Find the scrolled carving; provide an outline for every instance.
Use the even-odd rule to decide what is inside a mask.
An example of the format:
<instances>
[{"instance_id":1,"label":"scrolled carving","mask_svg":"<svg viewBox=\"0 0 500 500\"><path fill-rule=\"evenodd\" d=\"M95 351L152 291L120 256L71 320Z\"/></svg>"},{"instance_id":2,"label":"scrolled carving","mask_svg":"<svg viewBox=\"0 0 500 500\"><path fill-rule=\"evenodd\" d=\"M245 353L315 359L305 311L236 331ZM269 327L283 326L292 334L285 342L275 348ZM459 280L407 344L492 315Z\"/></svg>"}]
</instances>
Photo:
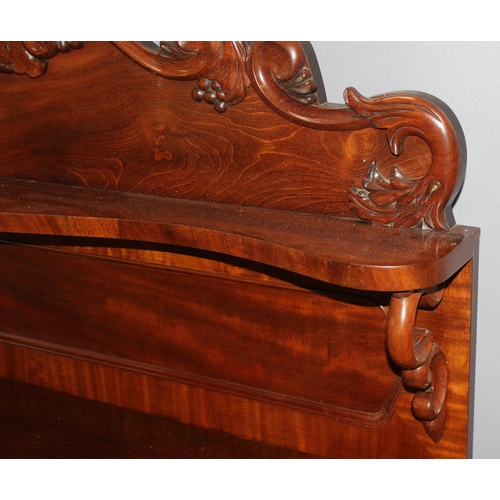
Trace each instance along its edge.
<instances>
[{"instance_id":1,"label":"scrolled carving","mask_svg":"<svg viewBox=\"0 0 500 500\"><path fill-rule=\"evenodd\" d=\"M227 110L228 106L234 105L245 98L250 83L245 68L248 46L245 42L178 42L162 41L156 54L152 53L148 48L136 42L113 42L117 47L142 66L157 75L172 79L185 80L197 80L198 84L192 91L193 99L198 102L206 102L214 106L215 111L222 112Z\"/></svg>"},{"instance_id":2,"label":"scrolled carving","mask_svg":"<svg viewBox=\"0 0 500 500\"><path fill-rule=\"evenodd\" d=\"M344 96L345 104L319 103L317 86L303 45L299 42L211 42L160 42L159 50L155 53L138 42L113 42L119 49L149 71L166 78L197 81L191 95L195 101L208 103L221 113L244 99L250 85L269 107L287 119L304 126L326 130L349 131L371 128L386 129L389 149L396 157L403 152L405 140L410 136L417 136L428 144L432 155L432 163L427 173L418 179L409 177L396 165L387 179L381 174L374 157L362 186L352 186L348 194L353 212L362 219L380 224L403 227L421 226L437 230L446 230L454 225L451 204L459 190L464 176L465 145L460 126L452 113L441 101L424 94L398 93L366 98L352 88L346 89Z\"/></svg>"},{"instance_id":3,"label":"scrolled carving","mask_svg":"<svg viewBox=\"0 0 500 500\"><path fill-rule=\"evenodd\" d=\"M359 114L368 118L373 127L387 130L387 139L392 153L397 156L403 152L405 139L412 135L420 137L429 145L432 155L432 165L423 177L415 179L406 177L395 165L388 180L379 171L376 162L372 163L362 188L352 187L349 194L352 209L360 218L382 224L404 227L412 227L423 223L429 228L437 230L447 230L454 224L450 206L460 187L463 179L463 167L465 156L465 143L461 135L461 130L450 111L445 113L446 106L433 98L419 94L389 94L372 98L365 98L352 87L345 90L345 102Z\"/></svg>"},{"instance_id":4,"label":"scrolled carving","mask_svg":"<svg viewBox=\"0 0 500 500\"><path fill-rule=\"evenodd\" d=\"M440 439L444 430L445 418L445 403L447 388L447 364L445 356L440 346L433 341L432 334L429 330L415 327L415 320L417 309L420 305L426 307L436 307L444 295L444 288L437 290L432 290L427 294L421 291L393 294L390 303L387 324L387 348L392 360L402 369L402 375L405 386L409 389L416 391L412 403L412 413L416 419L422 421L429 436L437 443Z\"/></svg>"},{"instance_id":5,"label":"scrolled carving","mask_svg":"<svg viewBox=\"0 0 500 500\"><path fill-rule=\"evenodd\" d=\"M247 72L253 87L267 105L281 115L288 119L305 126L330 130L356 130L370 126L369 121L344 105L323 104L318 102L317 89L306 54L300 42L253 42L247 60Z\"/></svg>"},{"instance_id":6,"label":"scrolled carving","mask_svg":"<svg viewBox=\"0 0 500 500\"><path fill-rule=\"evenodd\" d=\"M312 76L311 70L304 65L292 78L285 80L278 80L277 82L290 97L298 102L306 105L310 105L316 103L318 99L316 93L317 89L317 85Z\"/></svg>"},{"instance_id":7,"label":"scrolled carving","mask_svg":"<svg viewBox=\"0 0 500 500\"><path fill-rule=\"evenodd\" d=\"M47 42L4 42L0 43L0 72L7 73L15 73L19 75L26 74L32 78L38 77L42 75L46 72L48 65L48 60L61 52L65 53L83 46L83 42L59 42L49 41Z\"/></svg>"},{"instance_id":8,"label":"scrolled carving","mask_svg":"<svg viewBox=\"0 0 500 500\"><path fill-rule=\"evenodd\" d=\"M464 175L465 145L460 126L452 113L445 105L434 98L423 94L390 94L369 99L364 97L352 88L346 89L344 96L347 106L318 103L315 94L316 89L304 50L298 42L261 42L252 44L247 63L247 70L254 88L269 106L284 117L305 126L330 130L354 130L371 127L387 130L387 138L390 150L396 156L402 154L406 138L413 135L421 138L429 145L432 155L432 163L429 170L423 177L414 179L407 176L398 167L394 167L388 179L382 175L374 158L362 187L352 187L348 195L351 202L351 209L362 219L381 224L402 227L411 227L421 225L437 230L446 230L454 225L451 203L458 192Z\"/></svg>"},{"instance_id":9,"label":"scrolled carving","mask_svg":"<svg viewBox=\"0 0 500 500\"><path fill-rule=\"evenodd\" d=\"M431 351L432 345L432 334L427 330L419 329L415 329L414 322L416 312L422 293L397 294L393 294L390 305L387 326L387 342L389 353L393 361L399 366L404 369L414 369L425 363Z\"/></svg>"},{"instance_id":10,"label":"scrolled carving","mask_svg":"<svg viewBox=\"0 0 500 500\"><path fill-rule=\"evenodd\" d=\"M403 380L406 386L414 388L418 390L415 395L412 402L412 412L415 418L423 422L424 427L429 435L435 442L439 441L444 427L445 419L445 401L447 390L448 373L447 366L447 362L444 353L438 344L433 343L431 352L425 363L420 367L415 370L403 371Z\"/></svg>"},{"instance_id":11,"label":"scrolled carving","mask_svg":"<svg viewBox=\"0 0 500 500\"><path fill-rule=\"evenodd\" d=\"M369 121L356 113L346 105L323 105L318 103L317 86L312 74L307 57L300 42L211 42L160 42L159 50L155 53L139 42L113 42L113 44L138 64L157 75L172 79L198 81L192 92L193 99L198 102L206 102L214 106L216 111L223 112L244 99L250 85L271 108L288 119L310 127L322 128L330 130L354 130L369 127Z\"/></svg>"}]
</instances>

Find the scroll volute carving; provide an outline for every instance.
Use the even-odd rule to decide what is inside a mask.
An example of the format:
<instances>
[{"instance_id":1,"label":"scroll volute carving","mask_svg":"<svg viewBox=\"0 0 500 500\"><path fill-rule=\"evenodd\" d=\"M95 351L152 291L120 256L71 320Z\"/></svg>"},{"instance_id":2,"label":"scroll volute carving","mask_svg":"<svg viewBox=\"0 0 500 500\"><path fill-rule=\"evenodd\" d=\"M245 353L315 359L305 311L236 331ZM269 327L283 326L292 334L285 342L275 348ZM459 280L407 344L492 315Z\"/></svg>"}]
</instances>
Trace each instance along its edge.
<instances>
[{"instance_id":1,"label":"scroll volute carving","mask_svg":"<svg viewBox=\"0 0 500 500\"><path fill-rule=\"evenodd\" d=\"M283 116L302 125L327 130L353 130L371 127L385 130L390 151L396 158L403 152L406 139L411 136L419 137L429 146L432 156L431 167L423 177L414 179L407 176L395 165L389 178L383 176L377 166L377 159L373 158L362 187L353 186L348 194L353 212L360 218L379 224L403 227L423 226L436 230L446 230L455 225L450 205L460 189L464 176L466 152L465 141L460 125L452 111L443 103L432 96L420 93L394 93L366 99L352 87L345 90L344 98L347 105L322 104L314 97L315 85L303 48L296 42L260 42L253 44L248 57L247 70L255 89L268 105Z\"/></svg>"},{"instance_id":2,"label":"scroll volute carving","mask_svg":"<svg viewBox=\"0 0 500 500\"><path fill-rule=\"evenodd\" d=\"M0 42L0 72L7 73L15 73L19 75L27 75L33 78L43 75L47 69L49 60L61 52L64 53L83 47L83 42Z\"/></svg>"},{"instance_id":3,"label":"scroll volute carving","mask_svg":"<svg viewBox=\"0 0 500 500\"><path fill-rule=\"evenodd\" d=\"M402 375L405 386L415 392L412 403L412 413L416 419L422 421L425 429L431 438L437 443L440 439L444 430L445 420L445 404L448 374L446 358L440 346L434 342L432 332L426 329L415 327L415 320L418 307L437 307L444 294L444 287L438 290L400 293L393 294L389 308L387 324L387 334L386 341L389 354L391 358L402 370Z\"/></svg>"},{"instance_id":4,"label":"scroll volute carving","mask_svg":"<svg viewBox=\"0 0 500 500\"><path fill-rule=\"evenodd\" d=\"M394 93L366 99L353 88L348 88L344 93L345 104L320 103L318 98L316 82L303 46L300 42L161 42L156 54L138 42L113 42L118 48L148 70L167 78L198 81L191 94L195 100L213 105L216 111L223 112L244 99L250 85L268 106L283 117L303 126L325 130L352 131L374 127L386 130L389 150L396 158L403 152L406 139L411 136L417 136L429 146L432 156L431 168L420 178L410 178L396 165L389 177L384 177L377 166L377 158L370 159L366 179L358 186L353 186L346 195L350 201L350 209L360 218L378 224L403 227L422 226L437 230L446 230L454 225L451 205L463 181L466 151L464 138L459 123L446 105L431 96L419 93Z\"/></svg>"},{"instance_id":5,"label":"scroll volute carving","mask_svg":"<svg viewBox=\"0 0 500 500\"><path fill-rule=\"evenodd\" d=\"M376 161L373 161L363 184L363 188L353 187L349 194L352 209L361 218L377 223L402 227L413 227L423 223L424 227L437 230L447 230L455 224L450 206L460 188L464 177L466 153L465 140L458 120L445 104L430 96L422 94L389 94L372 98L365 98L354 89L350 88L345 91L345 99L349 106L361 115L367 117L374 128L385 129L390 150L396 157L403 152L405 140L410 136L416 136L426 142L430 149L432 156L431 167L423 177L414 179L408 177L395 165L389 178L385 178L378 169Z\"/></svg>"},{"instance_id":6,"label":"scroll volute carving","mask_svg":"<svg viewBox=\"0 0 500 500\"><path fill-rule=\"evenodd\" d=\"M396 158L403 152L406 139L415 135L429 145L433 161L427 173L419 178L410 178L399 166L394 166L390 175L384 176L377 166L377 158L368 158L370 166L363 182L352 187L346 195L350 201L350 209L360 218L378 224L403 227L421 226L443 231L454 225L451 204L459 190L464 176L466 149L462 131L454 115L443 103L428 95L398 93L366 98L350 87L344 93L345 104L320 103L318 98L316 82L303 46L298 42L265 42L212 41L208 42L161 42L157 53L138 42L113 42L116 46L137 63L152 72L166 78L196 81L191 94L195 101L208 103L221 113L244 99L250 85L268 106L287 119L304 126L326 130L351 131L373 127L386 130L389 149ZM46 71L48 60L57 54L82 47L82 42L3 42L0 46L0 71L38 77Z\"/></svg>"},{"instance_id":7,"label":"scroll volute carving","mask_svg":"<svg viewBox=\"0 0 500 500\"><path fill-rule=\"evenodd\" d=\"M360 218L379 224L402 227L422 226L437 230L446 230L455 225L450 205L460 189L464 176L466 152L465 141L460 125L452 111L443 103L432 96L421 93L395 93L369 98L364 97L352 87L345 90L344 97L347 106L318 102L315 94L316 86L304 50L298 42L261 42L253 44L248 56L247 70L255 90L268 105L281 115L304 126L329 130L354 130L371 127L385 130L390 151L396 158L403 152L406 139L411 136L419 137L429 146L432 157L431 167L425 175L416 179L406 176L400 168L395 165L389 178L383 176L377 166L377 159L373 158L365 180L362 186L353 186L348 194L353 212Z\"/></svg>"},{"instance_id":8,"label":"scroll volute carving","mask_svg":"<svg viewBox=\"0 0 500 500\"><path fill-rule=\"evenodd\" d=\"M217 112L225 112L228 106L236 104L245 98L250 83L245 68L248 46L245 42L223 42L219 41L207 42L175 42L161 41L158 52L154 53L138 42L113 42L117 47L143 67L162 77L180 80L197 80L197 85L193 89L192 96L195 101L212 104Z\"/></svg>"},{"instance_id":9,"label":"scroll volute carving","mask_svg":"<svg viewBox=\"0 0 500 500\"><path fill-rule=\"evenodd\" d=\"M304 126L329 130L357 130L369 127L369 121L345 105L336 105L320 103L316 95L317 85L313 77L309 62L302 46L299 42L254 42L249 53L247 65L247 70L255 90L266 104L284 117Z\"/></svg>"},{"instance_id":10,"label":"scroll volute carving","mask_svg":"<svg viewBox=\"0 0 500 500\"><path fill-rule=\"evenodd\" d=\"M369 120L359 115L344 105L334 106L312 106L319 103L316 93L317 87L307 57L300 42L161 42L156 54L138 42L112 42L121 50L139 64L150 71L166 78L182 80L198 80L198 84L193 91L193 98L198 101L204 101L214 104L216 111L225 112L228 106L237 104L246 97L247 89L251 85L267 105L286 118L303 125L333 130L353 130L369 127Z\"/></svg>"}]
</instances>

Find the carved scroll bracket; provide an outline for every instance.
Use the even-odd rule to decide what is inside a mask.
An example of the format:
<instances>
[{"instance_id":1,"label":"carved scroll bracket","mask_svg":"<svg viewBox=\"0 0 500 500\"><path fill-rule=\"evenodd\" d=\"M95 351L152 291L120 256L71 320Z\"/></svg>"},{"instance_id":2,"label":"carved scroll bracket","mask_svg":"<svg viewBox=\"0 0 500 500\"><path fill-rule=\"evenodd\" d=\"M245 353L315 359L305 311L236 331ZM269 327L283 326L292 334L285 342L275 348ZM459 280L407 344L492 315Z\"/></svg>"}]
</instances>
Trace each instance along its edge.
<instances>
[{"instance_id":1,"label":"carved scroll bracket","mask_svg":"<svg viewBox=\"0 0 500 500\"><path fill-rule=\"evenodd\" d=\"M432 333L426 329L415 327L415 320L418 307L436 307L440 302L444 294L444 288L425 291L415 291L392 294L388 313L386 342L390 357L402 370L402 375L405 386L411 390L416 391L412 401L412 413L416 419L422 421L425 429L430 437L437 443L440 439L444 430L445 420L445 403L447 388L447 364L445 356L439 345L434 342Z\"/></svg>"}]
</instances>

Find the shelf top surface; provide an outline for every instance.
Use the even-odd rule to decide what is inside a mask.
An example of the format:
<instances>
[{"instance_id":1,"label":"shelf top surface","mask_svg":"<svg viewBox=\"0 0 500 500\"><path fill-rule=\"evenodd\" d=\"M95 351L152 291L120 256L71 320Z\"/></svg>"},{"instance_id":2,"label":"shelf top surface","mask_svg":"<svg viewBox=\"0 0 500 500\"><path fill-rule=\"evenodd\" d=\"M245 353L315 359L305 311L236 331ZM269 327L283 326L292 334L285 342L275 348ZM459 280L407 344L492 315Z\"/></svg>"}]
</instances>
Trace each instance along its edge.
<instances>
[{"instance_id":1,"label":"shelf top surface","mask_svg":"<svg viewBox=\"0 0 500 500\"><path fill-rule=\"evenodd\" d=\"M378 226L354 219L344 219L327 216L154 196L108 190L101 190L9 179L0 179L0 231L6 233L19 233L135 240L169 244L217 252L267 264L342 286L370 290L389 291L427 288L442 283L473 257L473 247L479 236L479 229L457 225L449 231L438 231Z\"/></svg>"}]
</instances>

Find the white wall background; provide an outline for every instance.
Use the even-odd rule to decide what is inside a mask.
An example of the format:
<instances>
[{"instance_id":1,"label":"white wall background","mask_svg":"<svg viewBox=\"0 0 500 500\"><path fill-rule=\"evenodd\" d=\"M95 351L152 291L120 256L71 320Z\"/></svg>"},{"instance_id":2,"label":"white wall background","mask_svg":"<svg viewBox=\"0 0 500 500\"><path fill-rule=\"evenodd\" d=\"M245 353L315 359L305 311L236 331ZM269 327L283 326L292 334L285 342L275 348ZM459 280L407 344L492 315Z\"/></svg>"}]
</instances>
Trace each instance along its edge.
<instances>
[{"instance_id":1,"label":"white wall background","mask_svg":"<svg viewBox=\"0 0 500 500\"><path fill-rule=\"evenodd\" d=\"M500 338L497 315L500 311L500 298L496 286L500 278L500 260L497 256L500 248L500 197L497 191L500 179L500 156L497 150L500 140L500 42L312 42L321 69L328 101L338 103L343 102L342 94L345 87L352 86L367 97L389 91L416 90L433 94L451 107L462 124L467 142L468 157L465 183L454 208L457 224L481 227L476 378L473 458L500 458Z\"/></svg>"}]
</instances>

